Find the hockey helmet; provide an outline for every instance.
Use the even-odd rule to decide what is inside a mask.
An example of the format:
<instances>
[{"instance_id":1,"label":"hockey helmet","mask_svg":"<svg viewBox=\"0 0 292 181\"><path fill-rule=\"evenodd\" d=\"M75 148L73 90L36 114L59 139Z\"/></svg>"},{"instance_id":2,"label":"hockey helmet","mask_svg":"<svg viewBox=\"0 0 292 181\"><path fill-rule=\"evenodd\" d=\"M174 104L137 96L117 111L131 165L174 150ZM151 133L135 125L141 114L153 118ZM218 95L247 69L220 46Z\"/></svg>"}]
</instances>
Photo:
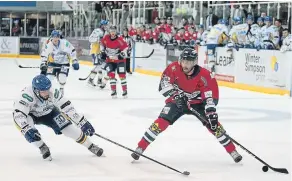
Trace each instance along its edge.
<instances>
[{"instance_id":1,"label":"hockey helmet","mask_svg":"<svg viewBox=\"0 0 292 181\"><path fill-rule=\"evenodd\" d=\"M32 81L32 84L33 90L36 94L37 95L41 98L45 100L49 98L49 91L52 85L51 82L45 75L41 74L36 76L35 76Z\"/></svg>"},{"instance_id":2,"label":"hockey helmet","mask_svg":"<svg viewBox=\"0 0 292 181\"><path fill-rule=\"evenodd\" d=\"M234 17L233 21L237 24L241 24L242 22L242 18L240 17Z\"/></svg>"},{"instance_id":3,"label":"hockey helmet","mask_svg":"<svg viewBox=\"0 0 292 181\"><path fill-rule=\"evenodd\" d=\"M182 70L185 74L189 74L194 68L194 67L197 63L198 57L196 52L193 48L187 47L189 48L185 48L180 55L179 60L179 62L181 66Z\"/></svg>"},{"instance_id":4,"label":"hockey helmet","mask_svg":"<svg viewBox=\"0 0 292 181\"><path fill-rule=\"evenodd\" d=\"M270 16L266 16L264 19L264 22L272 22L273 20L274 19Z\"/></svg>"},{"instance_id":5,"label":"hockey helmet","mask_svg":"<svg viewBox=\"0 0 292 181\"><path fill-rule=\"evenodd\" d=\"M51 32L51 36L52 38L55 37L59 37L60 39L61 36L60 31L56 30L54 30Z\"/></svg>"},{"instance_id":6,"label":"hockey helmet","mask_svg":"<svg viewBox=\"0 0 292 181\"><path fill-rule=\"evenodd\" d=\"M193 48L187 47L189 48L185 48L181 53L179 59L180 61L184 60L191 61L196 61L198 58L198 56L196 52Z\"/></svg>"}]
</instances>

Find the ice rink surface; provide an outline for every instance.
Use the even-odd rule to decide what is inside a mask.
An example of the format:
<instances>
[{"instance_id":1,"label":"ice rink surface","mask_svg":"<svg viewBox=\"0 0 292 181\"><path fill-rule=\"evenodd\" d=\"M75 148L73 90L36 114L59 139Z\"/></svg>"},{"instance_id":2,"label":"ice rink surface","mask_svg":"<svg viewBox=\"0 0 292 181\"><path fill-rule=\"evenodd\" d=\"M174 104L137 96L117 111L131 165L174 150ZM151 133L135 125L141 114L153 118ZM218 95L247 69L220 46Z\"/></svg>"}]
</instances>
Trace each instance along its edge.
<instances>
[{"instance_id":1,"label":"ice rink surface","mask_svg":"<svg viewBox=\"0 0 292 181\"><path fill-rule=\"evenodd\" d=\"M15 127L12 118L12 111L13 101L24 87L30 84L33 77L41 71L37 69L19 69L14 61L26 66L38 66L40 61L30 60L0 59L0 79L1 83L0 106L0 181L133 181L220 181L286 181L291 180L291 175L279 174L272 171L265 173L260 170L264 166L240 148L237 150L244 156L241 164L235 164L231 158L217 141L195 117L189 116L183 117L163 133L150 145L144 154L182 171L186 170L192 173L188 178L143 158L138 163L131 163L130 152L97 137L91 137L92 141L103 148L105 156L100 158L93 156L87 149L64 136L56 136L53 131L45 127L37 127L46 143L50 148L53 158L52 162L43 161L38 149L27 143L25 139ZM78 77L87 77L90 68L82 65L79 71L70 70L70 75L65 90L65 94L73 103L78 111L84 113L88 120L94 125L96 132L133 149L151 123L156 119L164 105L164 98L158 92L159 77L155 77L136 74L128 77L128 87L129 98L125 100L121 98L115 100L111 100L109 86L104 90L88 87L85 81L79 81ZM221 87L220 92L220 99L218 108L219 118L224 127L231 136L265 161L275 167L286 167L291 173L291 130L290 99L287 97L263 94L231 89Z\"/></svg>"}]
</instances>

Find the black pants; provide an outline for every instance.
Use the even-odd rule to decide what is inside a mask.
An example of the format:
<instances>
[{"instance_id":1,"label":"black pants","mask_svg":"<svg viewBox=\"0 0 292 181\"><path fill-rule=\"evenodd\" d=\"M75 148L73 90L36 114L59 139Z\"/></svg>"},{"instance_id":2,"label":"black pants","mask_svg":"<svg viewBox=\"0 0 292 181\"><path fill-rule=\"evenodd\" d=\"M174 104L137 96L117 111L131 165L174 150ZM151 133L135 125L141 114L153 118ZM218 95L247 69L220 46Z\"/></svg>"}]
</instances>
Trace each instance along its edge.
<instances>
[{"instance_id":1,"label":"black pants","mask_svg":"<svg viewBox=\"0 0 292 181\"><path fill-rule=\"evenodd\" d=\"M189 115L193 115L196 117L204 124L204 121L199 118L198 116L193 113L187 108L186 107L183 109L179 109L175 103L171 102L170 102L166 104L162 110L159 116L159 118L162 118L169 122L171 125L175 122L182 116L186 114ZM205 113L205 105L201 104L193 104L190 106L194 109L201 115L207 119ZM218 99L214 100L215 105L219 104L218 103Z\"/></svg>"},{"instance_id":2,"label":"black pants","mask_svg":"<svg viewBox=\"0 0 292 181\"><path fill-rule=\"evenodd\" d=\"M131 72L130 69L131 61L130 63L130 58L126 58L126 71L127 73Z\"/></svg>"}]
</instances>

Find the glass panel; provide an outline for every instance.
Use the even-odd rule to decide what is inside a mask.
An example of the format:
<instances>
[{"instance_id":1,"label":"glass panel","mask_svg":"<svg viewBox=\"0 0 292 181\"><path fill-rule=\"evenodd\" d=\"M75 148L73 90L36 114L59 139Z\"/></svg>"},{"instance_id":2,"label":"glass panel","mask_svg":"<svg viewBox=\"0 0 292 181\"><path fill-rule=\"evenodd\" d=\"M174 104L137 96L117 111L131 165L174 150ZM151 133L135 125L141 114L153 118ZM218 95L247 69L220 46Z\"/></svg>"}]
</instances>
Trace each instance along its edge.
<instances>
[{"instance_id":1,"label":"glass panel","mask_svg":"<svg viewBox=\"0 0 292 181\"><path fill-rule=\"evenodd\" d=\"M0 12L0 25L1 23L0 30L0 35L3 36L10 36L10 13L6 12Z\"/></svg>"},{"instance_id":2,"label":"glass panel","mask_svg":"<svg viewBox=\"0 0 292 181\"><path fill-rule=\"evenodd\" d=\"M27 18L26 24L26 28L27 36L32 36L36 37L37 35L37 15L38 17L37 13L27 13L26 20Z\"/></svg>"},{"instance_id":3,"label":"glass panel","mask_svg":"<svg viewBox=\"0 0 292 181\"><path fill-rule=\"evenodd\" d=\"M39 31L38 29L39 33L39 36L42 37L46 37L47 35L47 21L50 21L48 20L47 19L47 13L39 13Z\"/></svg>"},{"instance_id":4,"label":"glass panel","mask_svg":"<svg viewBox=\"0 0 292 181\"><path fill-rule=\"evenodd\" d=\"M13 12L12 15L12 36L23 36L24 34L24 13L22 12Z\"/></svg>"}]
</instances>

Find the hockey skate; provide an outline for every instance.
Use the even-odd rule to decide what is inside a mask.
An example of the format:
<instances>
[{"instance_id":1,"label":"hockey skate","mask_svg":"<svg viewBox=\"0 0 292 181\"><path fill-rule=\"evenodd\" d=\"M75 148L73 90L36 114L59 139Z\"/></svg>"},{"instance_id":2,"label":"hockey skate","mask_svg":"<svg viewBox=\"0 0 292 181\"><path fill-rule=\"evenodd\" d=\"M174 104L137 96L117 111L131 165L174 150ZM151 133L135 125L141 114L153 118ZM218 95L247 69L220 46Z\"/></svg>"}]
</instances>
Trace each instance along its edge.
<instances>
[{"instance_id":1,"label":"hockey skate","mask_svg":"<svg viewBox=\"0 0 292 181\"><path fill-rule=\"evenodd\" d=\"M116 90L112 90L112 91L111 95L113 99L116 99L117 98L117 94Z\"/></svg>"},{"instance_id":2,"label":"hockey skate","mask_svg":"<svg viewBox=\"0 0 292 181\"><path fill-rule=\"evenodd\" d=\"M101 85L102 83L102 78L98 78L97 83L97 85Z\"/></svg>"},{"instance_id":3,"label":"hockey skate","mask_svg":"<svg viewBox=\"0 0 292 181\"><path fill-rule=\"evenodd\" d=\"M99 146L93 144L87 149L90 151L94 154L99 157L103 154L103 149L98 147Z\"/></svg>"},{"instance_id":4,"label":"hockey skate","mask_svg":"<svg viewBox=\"0 0 292 181\"><path fill-rule=\"evenodd\" d=\"M99 87L102 89L104 89L106 85L105 83L101 83L101 85Z\"/></svg>"},{"instance_id":5,"label":"hockey skate","mask_svg":"<svg viewBox=\"0 0 292 181\"><path fill-rule=\"evenodd\" d=\"M122 95L124 99L128 98L127 95L127 90L125 90L125 92L124 90Z\"/></svg>"},{"instance_id":6,"label":"hockey skate","mask_svg":"<svg viewBox=\"0 0 292 181\"><path fill-rule=\"evenodd\" d=\"M50 151L47 145L45 143L40 147L39 148L41 153L44 160L52 161L52 159Z\"/></svg>"},{"instance_id":7,"label":"hockey skate","mask_svg":"<svg viewBox=\"0 0 292 181\"><path fill-rule=\"evenodd\" d=\"M96 86L93 81L95 80L91 78L88 79L88 84L94 87Z\"/></svg>"},{"instance_id":8,"label":"hockey skate","mask_svg":"<svg viewBox=\"0 0 292 181\"><path fill-rule=\"evenodd\" d=\"M231 155L231 156L236 163L240 162L242 160L242 156L235 150L229 154Z\"/></svg>"},{"instance_id":9,"label":"hockey skate","mask_svg":"<svg viewBox=\"0 0 292 181\"><path fill-rule=\"evenodd\" d=\"M135 152L137 152L137 153L133 153L131 155L134 160L139 160L140 156L139 154L142 154L143 152L142 148L139 147L138 148L136 148ZM139 154L136 154L139 153Z\"/></svg>"}]
</instances>

